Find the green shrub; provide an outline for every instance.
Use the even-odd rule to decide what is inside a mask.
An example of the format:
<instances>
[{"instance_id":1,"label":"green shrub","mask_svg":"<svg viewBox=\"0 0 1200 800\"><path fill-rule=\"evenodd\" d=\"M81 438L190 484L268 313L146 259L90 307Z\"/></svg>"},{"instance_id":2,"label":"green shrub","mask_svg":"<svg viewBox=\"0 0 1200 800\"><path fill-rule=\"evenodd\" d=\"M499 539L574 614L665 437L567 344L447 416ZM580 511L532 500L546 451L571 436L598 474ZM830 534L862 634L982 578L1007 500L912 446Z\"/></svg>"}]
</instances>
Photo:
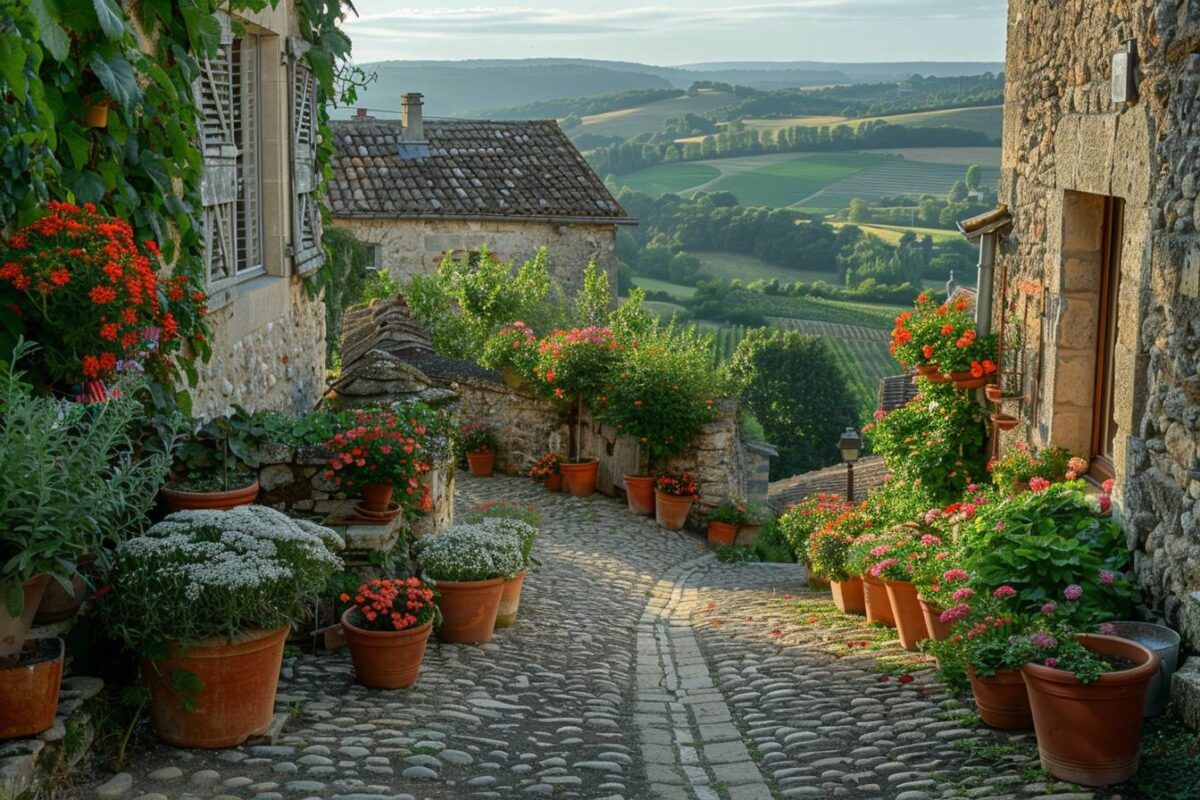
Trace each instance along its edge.
<instances>
[{"instance_id":1,"label":"green shrub","mask_svg":"<svg viewBox=\"0 0 1200 800\"><path fill-rule=\"evenodd\" d=\"M856 504L848 502L842 495L822 492L809 495L799 502L789 506L779 518L778 526L781 535L798 559L808 564L807 548L810 537L843 514L855 508Z\"/></svg>"}]
</instances>

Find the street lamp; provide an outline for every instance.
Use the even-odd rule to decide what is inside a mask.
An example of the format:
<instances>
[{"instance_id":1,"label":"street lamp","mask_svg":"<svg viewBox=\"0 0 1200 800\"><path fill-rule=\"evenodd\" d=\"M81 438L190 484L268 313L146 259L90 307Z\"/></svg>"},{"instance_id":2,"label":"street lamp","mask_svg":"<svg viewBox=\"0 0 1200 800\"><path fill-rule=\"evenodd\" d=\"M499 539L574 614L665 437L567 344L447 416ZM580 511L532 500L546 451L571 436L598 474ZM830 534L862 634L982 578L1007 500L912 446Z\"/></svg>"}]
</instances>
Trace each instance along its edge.
<instances>
[{"instance_id":1,"label":"street lamp","mask_svg":"<svg viewBox=\"0 0 1200 800\"><path fill-rule=\"evenodd\" d=\"M840 437L838 445L842 458L847 467L847 489L846 494L847 500L853 502L854 498L853 465L858 460L862 445L861 438L854 428L850 427Z\"/></svg>"}]
</instances>

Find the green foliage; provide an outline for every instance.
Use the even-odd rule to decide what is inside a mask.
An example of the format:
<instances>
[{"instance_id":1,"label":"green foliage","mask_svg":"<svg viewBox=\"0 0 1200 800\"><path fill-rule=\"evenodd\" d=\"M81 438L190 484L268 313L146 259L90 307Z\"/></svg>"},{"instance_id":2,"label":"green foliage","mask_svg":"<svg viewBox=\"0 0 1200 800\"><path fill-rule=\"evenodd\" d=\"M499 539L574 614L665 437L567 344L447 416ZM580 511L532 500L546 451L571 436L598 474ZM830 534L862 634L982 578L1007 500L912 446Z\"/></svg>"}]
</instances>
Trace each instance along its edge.
<instances>
[{"instance_id":1,"label":"green foliage","mask_svg":"<svg viewBox=\"0 0 1200 800\"><path fill-rule=\"evenodd\" d=\"M757 537L753 549L760 561L771 563L793 563L798 560L781 532L777 520L767 518Z\"/></svg>"},{"instance_id":2,"label":"green foliage","mask_svg":"<svg viewBox=\"0 0 1200 800\"><path fill-rule=\"evenodd\" d=\"M349 229L333 226L323 229L323 240L327 255L326 265L330 279L324 286L323 299L326 312L326 365L331 366L340 350L342 321L346 309L360 302L367 301L367 287L374 282L378 273L368 273L369 254L366 248Z\"/></svg>"},{"instance_id":3,"label":"green foliage","mask_svg":"<svg viewBox=\"0 0 1200 800\"><path fill-rule=\"evenodd\" d=\"M774 333L761 329L750 331L740 343L729 364L729 374L744 404L762 423L769 440L781 454L771 462L771 479L802 473L836 462L838 458L836 444L841 433L856 421L856 404L848 388L845 375L827 340L790 331Z\"/></svg>"},{"instance_id":4,"label":"green foliage","mask_svg":"<svg viewBox=\"0 0 1200 800\"><path fill-rule=\"evenodd\" d=\"M605 319L609 311L611 296L607 272L598 270L593 260L586 267L582 286L575 300L575 319L580 326L599 326Z\"/></svg>"},{"instance_id":5,"label":"green foliage","mask_svg":"<svg viewBox=\"0 0 1200 800\"><path fill-rule=\"evenodd\" d=\"M757 562L761 560L755 549L739 545L733 544L719 547L715 553L717 560L723 563L746 563Z\"/></svg>"},{"instance_id":6,"label":"green foliage","mask_svg":"<svg viewBox=\"0 0 1200 800\"><path fill-rule=\"evenodd\" d=\"M1169 713L1147 721L1142 740L1139 770L1130 783L1147 800L1188 800L1200 796L1200 732L1190 731L1179 717Z\"/></svg>"},{"instance_id":7,"label":"green foliage","mask_svg":"<svg viewBox=\"0 0 1200 800\"><path fill-rule=\"evenodd\" d=\"M797 503L790 505L778 519L778 527L782 536L798 559L808 563L808 545L811 536L845 513L855 508L856 504L847 502L842 495L820 492L808 496Z\"/></svg>"},{"instance_id":8,"label":"green foliage","mask_svg":"<svg viewBox=\"0 0 1200 800\"><path fill-rule=\"evenodd\" d=\"M1044 448L1035 454L1026 446L1019 446L1007 451L991 465L992 477L995 487L1004 492L1018 492L1028 489L1030 480L1036 477L1052 482L1061 481L1066 474L1072 456L1067 449L1056 446Z\"/></svg>"}]
</instances>

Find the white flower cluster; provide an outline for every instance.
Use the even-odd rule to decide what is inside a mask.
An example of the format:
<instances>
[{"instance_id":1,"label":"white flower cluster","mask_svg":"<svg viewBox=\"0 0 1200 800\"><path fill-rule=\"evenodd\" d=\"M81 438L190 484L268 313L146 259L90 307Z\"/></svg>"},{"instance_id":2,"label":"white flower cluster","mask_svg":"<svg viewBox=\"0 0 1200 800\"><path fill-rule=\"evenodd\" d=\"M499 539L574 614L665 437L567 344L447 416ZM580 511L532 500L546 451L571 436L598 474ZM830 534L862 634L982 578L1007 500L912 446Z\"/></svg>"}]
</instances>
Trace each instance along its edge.
<instances>
[{"instance_id":1,"label":"white flower cluster","mask_svg":"<svg viewBox=\"0 0 1200 800\"><path fill-rule=\"evenodd\" d=\"M482 520L476 525L492 537L497 539L508 538L514 541L520 550L527 567L532 554L533 547L538 534L538 529L527 522L513 518L499 517L490 517Z\"/></svg>"},{"instance_id":2,"label":"white flower cluster","mask_svg":"<svg viewBox=\"0 0 1200 800\"><path fill-rule=\"evenodd\" d=\"M427 537L421 541L417 560L423 574L434 580L457 581L474 581L515 575L527 566L521 541L514 533L498 533L496 528L485 523L502 520L490 520L476 524L457 525L440 534Z\"/></svg>"}]
</instances>

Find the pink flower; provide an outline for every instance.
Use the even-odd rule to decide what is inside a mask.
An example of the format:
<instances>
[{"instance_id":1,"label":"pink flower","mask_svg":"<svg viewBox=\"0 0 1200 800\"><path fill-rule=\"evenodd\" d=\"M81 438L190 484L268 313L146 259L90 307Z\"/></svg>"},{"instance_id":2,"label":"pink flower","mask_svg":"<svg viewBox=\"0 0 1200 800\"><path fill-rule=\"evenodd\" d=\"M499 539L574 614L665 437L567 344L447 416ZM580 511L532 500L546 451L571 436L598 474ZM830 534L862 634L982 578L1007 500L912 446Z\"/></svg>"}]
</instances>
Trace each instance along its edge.
<instances>
[{"instance_id":1,"label":"pink flower","mask_svg":"<svg viewBox=\"0 0 1200 800\"><path fill-rule=\"evenodd\" d=\"M1057 668L1057 659L1052 657L1044 659L1044 665L1049 668L1053 669Z\"/></svg>"},{"instance_id":2,"label":"pink flower","mask_svg":"<svg viewBox=\"0 0 1200 800\"><path fill-rule=\"evenodd\" d=\"M974 590L967 587L963 587L954 591L951 598L956 601L961 601L971 597L975 594Z\"/></svg>"},{"instance_id":3,"label":"pink flower","mask_svg":"<svg viewBox=\"0 0 1200 800\"><path fill-rule=\"evenodd\" d=\"M883 419L887 414L881 409L877 409L873 414L873 418L877 420Z\"/></svg>"},{"instance_id":4,"label":"pink flower","mask_svg":"<svg viewBox=\"0 0 1200 800\"><path fill-rule=\"evenodd\" d=\"M1068 469L1072 472L1077 474L1083 474L1088 469L1088 462L1084 459L1080 457L1072 457L1068 462Z\"/></svg>"},{"instance_id":5,"label":"pink flower","mask_svg":"<svg viewBox=\"0 0 1200 800\"><path fill-rule=\"evenodd\" d=\"M961 603L943 611L939 618L941 622L946 623L953 622L966 616L970 610L970 606L964 603Z\"/></svg>"},{"instance_id":6,"label":"pink flower","mask_svg":"<svg viewBox=\"0 0 1200 800\"><path fill-rule=\"evenodd\" d=\"M1066 599L1072 601L1079 600L1083 595L1083 588L1077 584L1072 584L1065 587L1063 594Z\"/></svg>"},{"instance_id":7,"label":"pink flower","mask_svg":"<svg viewBox=\"0 0 1200 800\"><path fill-rule=\"evenodd\" d=\"M942 541L940 538L932 534L926 534L921 537L920 542L921 545L926 546L941 545Z\"/></svg>"},{"instance_id":8,"label":"pink flower","mask_svg":"<svg viewBox=\"0 0 1200 800\"><path fill-rule=\"evenodd\" d=\"M1006 526L1003 521L998 521L995 526L995 530L1000 531L1004 530Z\"/></svg>"},{"instance_id":9,"label":"pink flower","mask_svg":"<svg viewBox=\"0 0 1200 800\"><path fill-rule=\"evenodd\" d=\"M998 599L1004 599L1012 597L1017 594L1016 590L1012 587L1007 585L1003 585L994 590L993 596Z\"/></svg>"},{"instance_id":10,"label":"pink flower","mask_svg":"<svg viewBox=\"0 0 1200 800\"><path fill-rule=\"evenodd\" d=\"M978 485L974 483L970 483L972 484L968 484L967 489L969 493L975 493L978 489Z\"/></svg>"},{"instance_id":11,"label":"pink flower","mask_svg":"<svg viewBox=\"0 0 1200 800\"><path fill-rule=\"evenodd\" d=\"M955 568L946 571L943 575L943 580L950 581L959 581L966 580L970 577L967 572L959 568Z\"/></svg>"},{"instance_id":12,"label":"pink flower","mask_svg":"<svg viewBox=\"0 0 1200 800\"><path fill-rule=\"evenodd\" d=\"M1042 491L1049 487L1050 484L1048 480L1039 476L1035 476L1029 480L1029 487L1032 491L1037 492Z\"/></svg>"},{"instance_id":13,"label":"pink flower","mask_svg":"<svg viewBox=\"0 0 1200 800\"><path fill-rule=\"evenodd\" d=\"M1057 645L1057 640L1048 633L1040 632L1031 635L1030 640L1034 646L1043 649L1054 649Z\"/></svg>"},{"instance_id":14,"label":"pink flower","mask_svg":"<svg viewBox=\"0 0 1200 800\"><path fill-rule=\"evenodd\" d=\"M926 523L930 524L942 515L941 509L934 508L927 511L924 517Z\"/></svg>"},{"instance_id":15,"label":"pink flower","mask_svg":"<svg viewBox=\"0 0 1200 800\"><path fill-rule=\"evenodd\" d=\"M1110 478L1104 481L1101 487L1105 494L1111 494L1114 486L1114 480Z\"/></svg>"},{"instance_id":16,"label":"pink flower","mask_svg":"<svg viewBox=\"0 0 1200 800\"><path fill-rule=\"evenodd\" d=\"M1057 604L1052 601L1043 605L1041 609L1041 613L1048 616L1054 613L1057 609Z\"/></svg>"},{"instance_id":17,"label":"pink flower","mask_svg":"<svg viewBox=\"0 0 1200 800\"><path fill-rule=\"evenodd\" d=\"M1106 513L1110 511L1111 507L1111 497L1106 494L1100 496L1098 500L1099 509L1101 513Z\"/></svg>"},{"instance_id":18,"label":"pink flower","mask_svg":"<svg viewBox=\"0 0 1200 800\"><path fill-rule=\"evenodd\" d=\"M1099 625L1098 628L1098 632L1103 635L1117 635L1117 629L1114 624L1105 622Z\"/></svg>"},{"instance_id":19,"label":"pink flower","mask_svg":"<svg viewBox=\"0 0 1200 800\"><path fill-rule=\"evenodd\" d=\"M1114 581L1114 577L1113 573L1107 571L1101 570L1099 574L1099 583L1104 586L1112 585Z\"/></svg>"},{"instance_id":20,"label":"pink flower","mask_svg":"<svg viewBox=\"0 0 1200 800\"><path fill-rule=\"evenodd\" d=\"M870 574L875 577L879 577L884 571L898 563L896 559L892 558L879 562L871 567L869 570Z\"/></svg>"}]
</instances>

